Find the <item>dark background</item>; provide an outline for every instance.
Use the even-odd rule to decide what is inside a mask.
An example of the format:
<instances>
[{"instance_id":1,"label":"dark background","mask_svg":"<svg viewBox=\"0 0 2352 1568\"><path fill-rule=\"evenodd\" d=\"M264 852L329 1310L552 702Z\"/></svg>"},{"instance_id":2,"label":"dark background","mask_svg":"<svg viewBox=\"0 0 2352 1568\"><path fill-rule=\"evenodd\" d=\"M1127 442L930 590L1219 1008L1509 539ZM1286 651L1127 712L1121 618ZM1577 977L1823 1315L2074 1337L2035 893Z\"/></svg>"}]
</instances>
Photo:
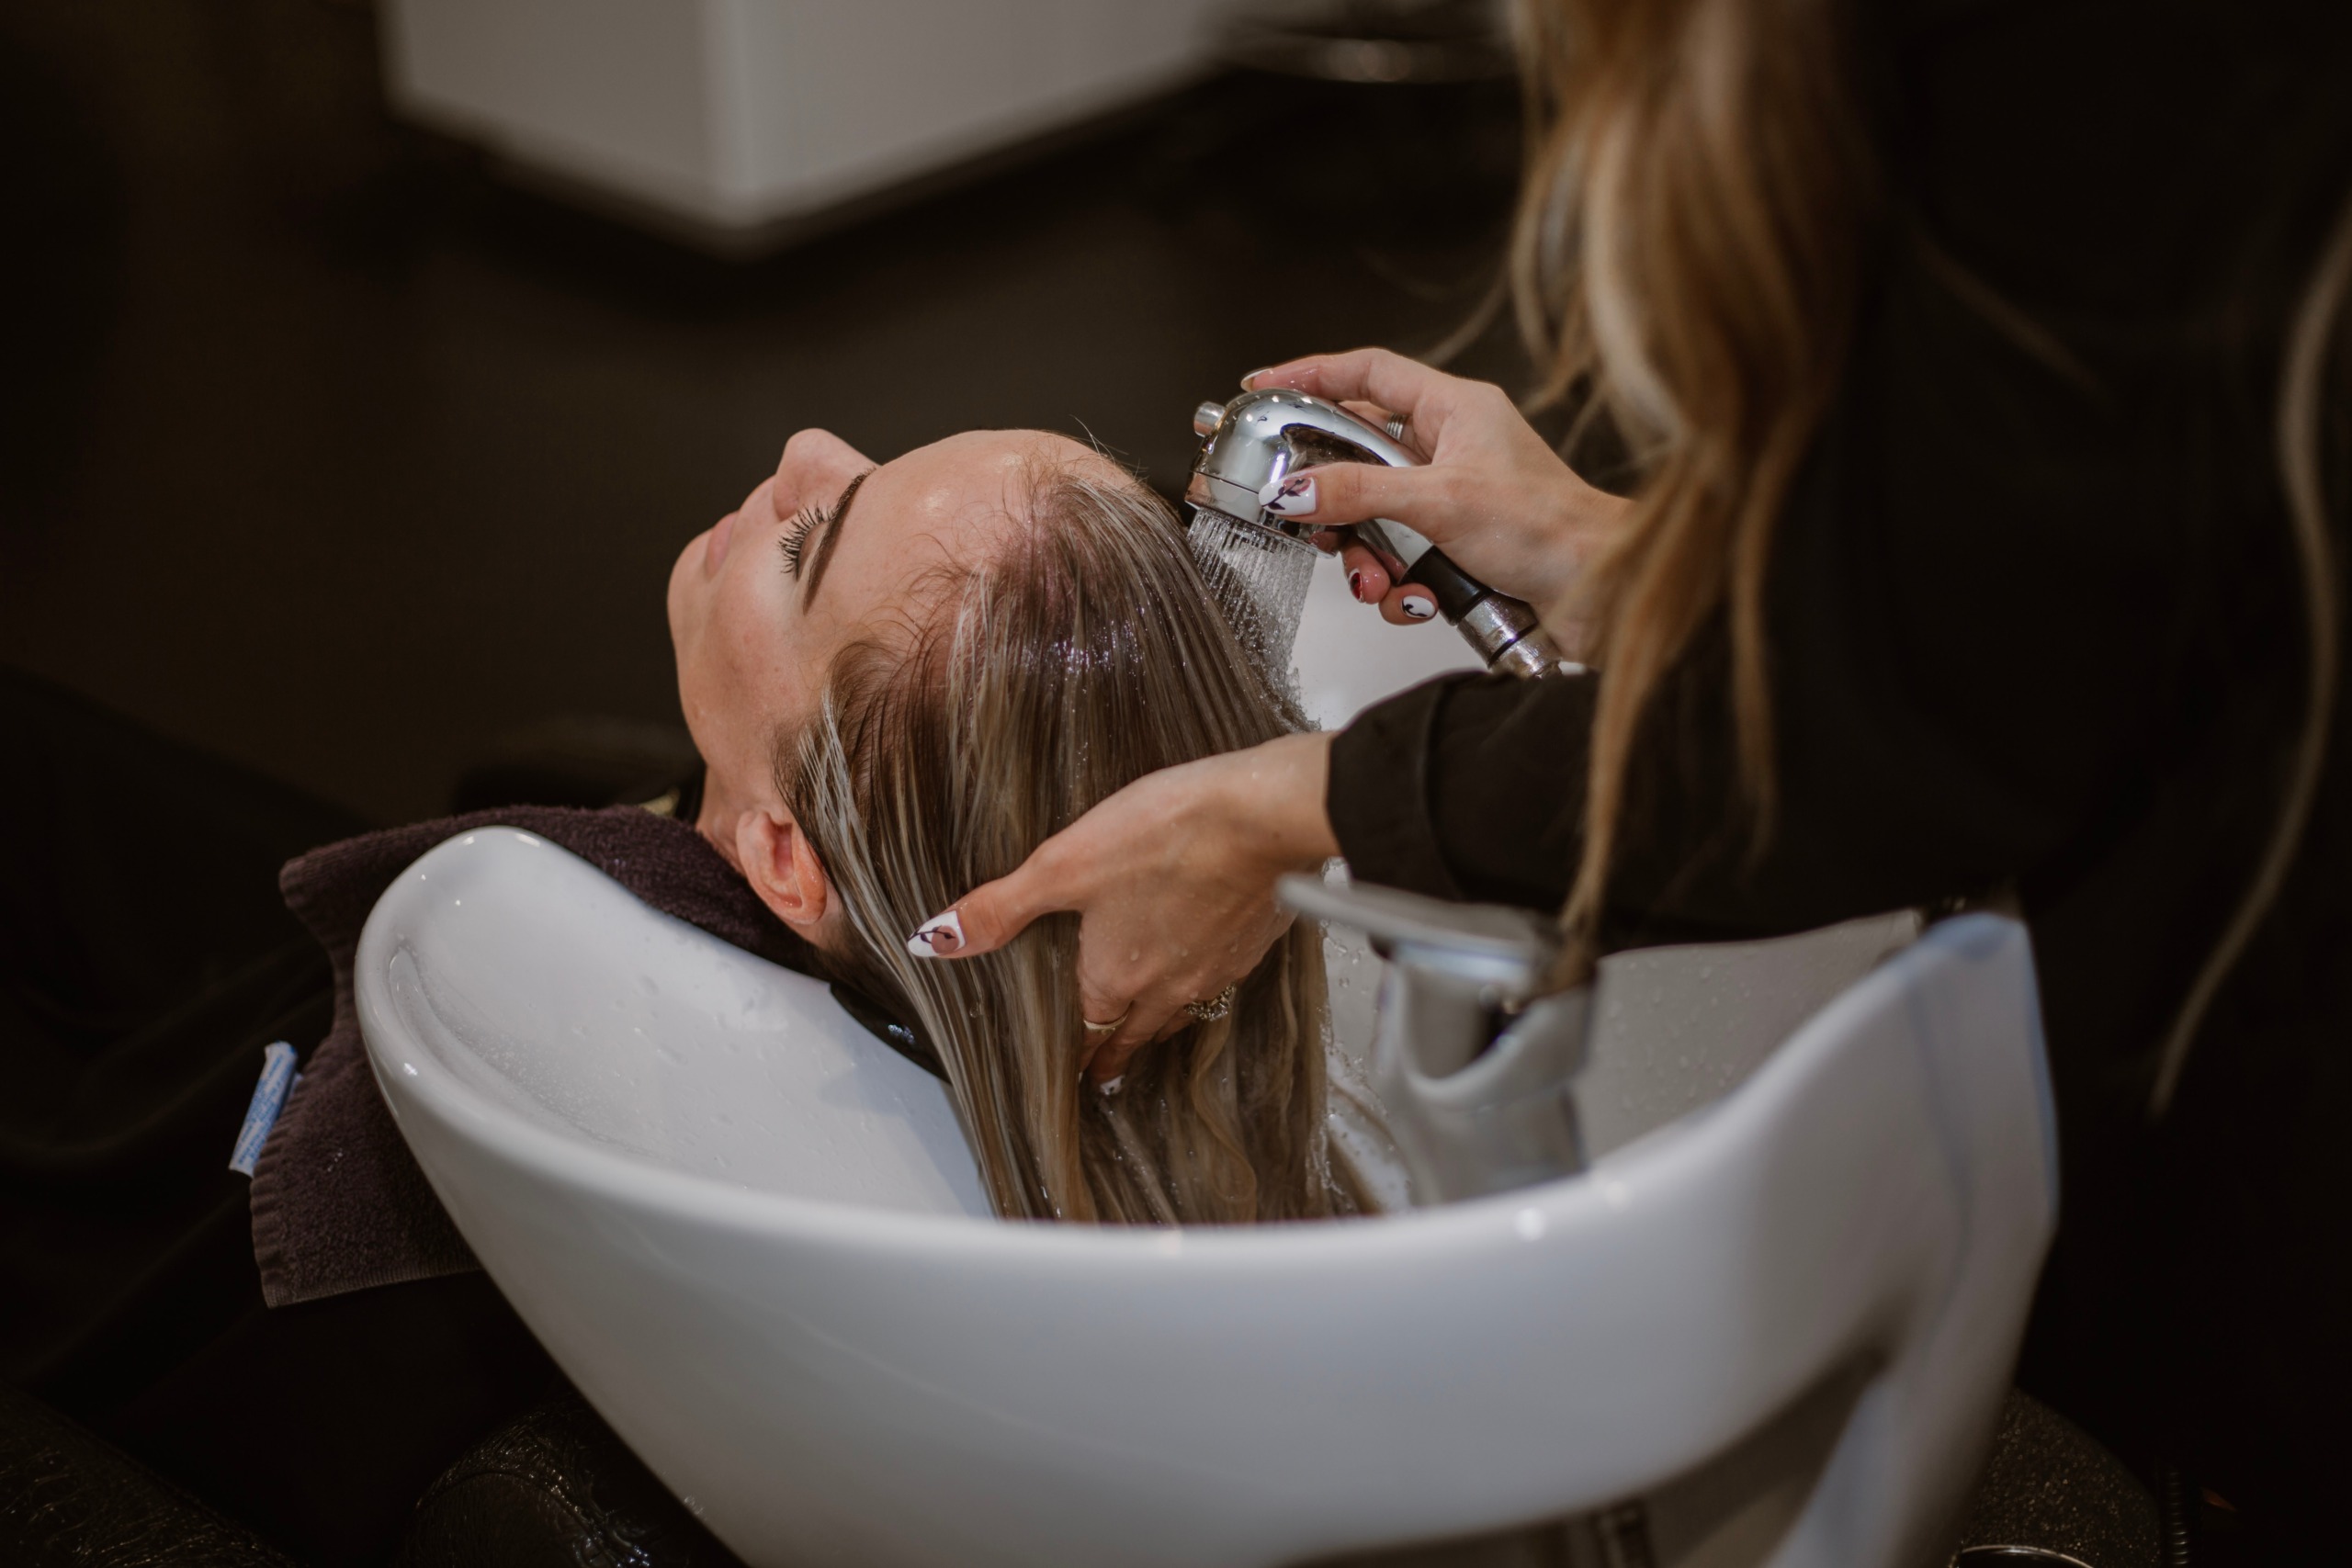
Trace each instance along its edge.
<instances>
[{"instance_id":1,"label":"dark background","mask_svg":"<svg viewBox=\"0 0 2352 1568\"><path fill-rule=\"evenodd\" d=\"M461 772L526 726L568 715L675 725L662 588L675 550L758 482L795 428L822 423L880 458L966 427L1035 426L1091 434L1173 491L1191 460L1190 409L1259 364L1367 342L1425 350L1471 316L1498 269L1519 142L1512 87L1340 87L1230 73L1058 147L752 264L720 262L508 188L469 150L392 121L382 104L369 9L324 0L11 0L0 12L0 179L8 215L0 332L0 655L156 727L389 823L441 812ZM1455 365L1511 382L1521 363L1500 324Z\"/></svg>"}]
</instances>

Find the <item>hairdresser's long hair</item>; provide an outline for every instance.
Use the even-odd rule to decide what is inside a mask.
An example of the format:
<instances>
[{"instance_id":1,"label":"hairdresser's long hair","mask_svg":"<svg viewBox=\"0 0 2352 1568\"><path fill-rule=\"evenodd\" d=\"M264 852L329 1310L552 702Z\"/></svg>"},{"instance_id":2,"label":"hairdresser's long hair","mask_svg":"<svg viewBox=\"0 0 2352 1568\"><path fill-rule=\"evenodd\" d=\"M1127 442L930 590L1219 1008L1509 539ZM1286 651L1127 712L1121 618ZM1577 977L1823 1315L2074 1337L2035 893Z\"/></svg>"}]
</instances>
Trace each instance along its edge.
<instances>
[{"instance_id":1,"label":"hairdresser's long hair","mask_svg":"<svg viewBox=\"0 0 2352 1568\"><path fill-rule=\"evenodd\" d=\"M1047 915L996 953L947 963L910 957L904 935L969 888L1012 872L1045 840L1120 787L1152 771L1258 743L1304 727L1296 708L1244 649L1194 565L1171 510L1134 483L1071 467L1031 475L1017 537L989 561L928 584L918 624L852 646L832 668L817 721L779 747L778 784L844 903L854 938L842 978L918 1020L939 1051L993 1205L1003 1217L1164 1224L1318 1218L1370 1209L1360 1180L1326 1136L1327 994L1319 930L1296 924L1244 980L1226 1020L1193 1025L1135 1058L1114 1097L1082 1083L1077 916Z\"/></svg>"},{"instance_id":2,"label":"hairdresser's long hair","mask_svg":"<svg viewBox=\"0 0 2352 1568\"><path fill-rule=\"evenodd\" d=\"M1568 605L1544 607L1591 627L1592 661L1605 671L1592 731L1583 855L1563 917L1571 933L1562 983L1589 972L1637 733L1668 673L1716 616L1727 625L1739 779L1758 851L1772 829L1774 750L1764 589L1775 524L1834 397L1854 333L1856 305L1885 210L1849 57L1855 0L1517 0L1531 130L1529 166L1511 249L1510 281L1522 331L1544 370L1539 400L1582 395L1626 437L1643 477L1627 526ZM2291 321L2278 398L2278 457L2305 600L2306 699L2286 790L2261 862L2157 1051L2152 1111L2166 1108L2203 1013L2280 888L2315 799L2337 683L2337 578L2318 479L2323 370L2352 284L2352 208L2346 209ZM1965 297L2033 353L2052 352L2040 329L1931 250L1929 257Z\"/></svg>"},{"instance_id":3,"label":"hairdresser's long hair","mask_svg":"<svg viewBox=\"0 0 2352 1568\"><path fill-rule=\"evenodd\" d=\"M1563 614L1590 625L1592 660L1607 671L1594 721L1583 858L1566 909L1574 962L1588 962L1623 805L1628 762L1644 714L1669 671L1712 617L1727 612L1737 754L1758 841L1770 829L1774 757L1763 594L1773 526L1838 386L1877 201L1860 114L1848 94L1842 11L1836 0L1521 0L1518 12L1532 124L1530 164L1511 252L1511 281L1521 328L1546 370L1541 396L1588 395L1629 442L1644 476L1628 525Z\"/></svg>"}]
</instances>

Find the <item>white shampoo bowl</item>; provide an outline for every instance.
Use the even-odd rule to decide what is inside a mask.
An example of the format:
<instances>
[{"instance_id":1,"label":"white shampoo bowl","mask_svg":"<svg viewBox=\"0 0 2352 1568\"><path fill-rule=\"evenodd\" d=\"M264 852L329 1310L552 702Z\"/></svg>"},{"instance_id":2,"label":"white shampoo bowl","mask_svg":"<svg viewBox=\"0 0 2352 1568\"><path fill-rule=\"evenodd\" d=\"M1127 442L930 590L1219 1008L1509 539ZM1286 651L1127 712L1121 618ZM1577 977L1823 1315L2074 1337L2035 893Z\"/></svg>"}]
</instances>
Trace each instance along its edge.
<instances>
[{"instance_id":1,"label":"white shampoo bowl","mask_svg":"<svg viewBox=\"0 0 2352 1568\"><path fill-rule=\"evenodd\" d=\"M1460 1537L1638 1500L1654 1561L1895 1566L1931 1555L1983 1456L2054 1214L2052 1138L2029 952L2021 927L1981 915L1940 924L1815 1015L1726 1096L1616 1147L1583 1176L1476 1202L1374 1220L1226 1231L1101 1231L989 1219L940 1086L858 1031L817 987L644 908L587 864L525 833L487 829L424 856L379 902L358 950L358 1006L377 1078L434 1187L499 1286L572 1380L652 1469L750 1563L1267 1565L1388 1543Z\"/></svg>"}]
</instances>

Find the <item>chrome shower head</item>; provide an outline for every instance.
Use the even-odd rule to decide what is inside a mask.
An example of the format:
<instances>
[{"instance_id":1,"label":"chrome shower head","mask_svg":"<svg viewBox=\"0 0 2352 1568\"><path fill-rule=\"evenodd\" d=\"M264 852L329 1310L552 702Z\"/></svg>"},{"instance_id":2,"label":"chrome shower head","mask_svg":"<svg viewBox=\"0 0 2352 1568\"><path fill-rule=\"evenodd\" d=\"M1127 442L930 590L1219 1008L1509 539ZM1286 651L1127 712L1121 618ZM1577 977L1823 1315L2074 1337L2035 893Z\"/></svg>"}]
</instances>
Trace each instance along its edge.
<instances>
[{"instance_id":1,"label":"chrome shower head","mask_svg":"<svg viewBox=\"0 0 2352 1568\"><path fill-rule=\"evenodd\" d=\"M1261 507L1259 494L1295 468L1342 461L1415 467L1421 461L1395 438L1326 400L1283 389L1246 392L1225 405L1204 402L1194 412L1193 429L1205 441L1184 497L1194 513L1189 533L1196 557L1220 593L1241 586L1247 637L1277 671L1287 670L1316 557L1308 537L1322 525L1283 518ZM1430 588L1440 611L1491 667L1524 676L1550 674L1562 658L1542 631L1532 608L1470 579L1419 533L1385 518L1354 525L1357 537L1402 567L1402 580Z\"/></svg>"}]
</instances>

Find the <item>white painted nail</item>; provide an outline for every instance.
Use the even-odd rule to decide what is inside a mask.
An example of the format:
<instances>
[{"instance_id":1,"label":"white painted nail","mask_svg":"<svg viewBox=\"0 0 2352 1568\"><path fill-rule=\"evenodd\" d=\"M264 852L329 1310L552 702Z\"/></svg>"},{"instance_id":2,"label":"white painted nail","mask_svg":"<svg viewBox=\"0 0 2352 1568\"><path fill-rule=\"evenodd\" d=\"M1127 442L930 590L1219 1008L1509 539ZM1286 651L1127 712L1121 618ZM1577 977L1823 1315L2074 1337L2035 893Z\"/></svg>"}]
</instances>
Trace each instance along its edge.
<instances>
[{"instance_id":1,"label":"white painted nail","mask_svg":"<svg viewBox=\"0 0 2352 1568\"><path fill-rule=\"evenodd\" d=\"M1105 1097L1115 1096L1120 1092L1124 1083L1124 1073L1102 1082L1098 1087L1099 1092Z\"/></svg>"},{"instance_id":2,"label":"white painted nail","mask_svg":"<svg viewBox=\"0 0 2352 1568\"><path fill-rule=\"evenodd\" d=\"M959 914L953 909L930 919L909 939L906 945L911 955L927 958L949 956L960 951L966 942Z\"/></svg>"},{"instance_id":3,"label":"white painted nail","mask_svg":"<svg viewBox=\"0 0 2352 1568\"><path fill-rule=\"evenodd\" d=\"M1294 517L1312 514L1317 509L1317 483L1313 474L1294 475L1270 481L1260 491L1257 499L1262 508L1282 516Z\"/></svg>"},{"instance_id":4,"label":"white painted nail","mask_svg":"<svg viewBox=\"0 0 2352 1568\"><path fill-rule=\"evenodd\" d=\"M1433 600L1419 595L1408 595L1402 599L1400 606L1403 614L1413 620L1426 620L1433 617L1438 612Z\"/></svg>"}]
</instances>

